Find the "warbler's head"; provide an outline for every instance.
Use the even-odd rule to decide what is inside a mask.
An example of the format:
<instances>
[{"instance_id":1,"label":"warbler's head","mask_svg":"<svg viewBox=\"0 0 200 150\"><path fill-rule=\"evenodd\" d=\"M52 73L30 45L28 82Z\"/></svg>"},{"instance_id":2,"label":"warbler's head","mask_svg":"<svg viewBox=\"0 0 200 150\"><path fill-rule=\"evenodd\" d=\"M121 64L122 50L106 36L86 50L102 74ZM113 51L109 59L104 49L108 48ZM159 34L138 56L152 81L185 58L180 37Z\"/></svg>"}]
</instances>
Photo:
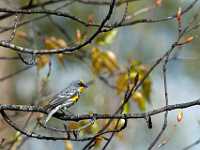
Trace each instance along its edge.
<instances>
[{"instance_id":1,"label":"warbler's head","mask_svg":"<svg viewBox=\"0 0 200 150\"><path fill-rule=\"evenodd\" d=\"M72 82L72 85L76 87L77 87L78 90L81 94L83 92L85 88L88 88L88 85L87 84L82 81L84 80L79 80Z\"/></svg>"}]
</instances>

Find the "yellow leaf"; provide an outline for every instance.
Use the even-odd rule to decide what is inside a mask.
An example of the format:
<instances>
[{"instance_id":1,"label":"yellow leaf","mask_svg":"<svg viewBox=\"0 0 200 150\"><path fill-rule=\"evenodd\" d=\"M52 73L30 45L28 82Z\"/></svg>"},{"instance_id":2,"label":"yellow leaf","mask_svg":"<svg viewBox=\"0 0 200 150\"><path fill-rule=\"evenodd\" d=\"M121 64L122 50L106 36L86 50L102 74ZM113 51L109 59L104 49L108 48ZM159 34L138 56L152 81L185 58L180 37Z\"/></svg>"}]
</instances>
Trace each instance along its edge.
<instances>
[{"instance_id":1,"label":"yellow leaf","mask_svg":"<svg viewBox=\"0 0 200 150\"><path fill-rule=\"evenodd\" d=\"M160 5L161 7L162 1L162 0L154 0L155 5L159 7Z\"/></svg>"},{"instance_id":2,"label":"yellow leaf","mask_svg":"<svg viewBox=\"0 0 200 150\"><path fill-rule=\"evenodd\" d=\"M116 36L117 35L117 31L115 28L114 30L107 32L103 33L98 36L97 37L95 40L96 44L102 45L111 44Z\"/></svg>"},{"instance_id":3,"label":"yellow leaf","mask_svg":"<svg viewBox=\"0 0 200 150\"><path fill-rule=\"evenodd\" d=\"M141 62L137 60L131 60L131 64L130 62L131 66L134 66L135 68L140 65L141 65Z\"/></svg>"},{"instance_id":4,"label":"yellow leaf","mask_svg":"<svg viewBox=\"0 0 200 150\"><path fill-rule=\"evenodd\" d=\"M103 137L99 136L95 138L95 146L93 147L98 148L100 146L104 139Z\"/></svg>"},{"instance_id":5,"label":"yellow leaf","mask_svg":"<svg viewBox=\"0 0 200 150\"><path fill-rule=\"evenodd\" d=\"M120 73L117 78L116 82L117 94L120 94L121 92L125 92L127 89L129 83L129 79L128 72L122 72L124 73ZM135 78L136 80L137 76L137 72L133 72L135 73L131 73L130 81L130 85L131 87L135 84L136 84Z\"/></svg>"},{"instance_id":6,"label":"yellow leaf","mask_svg":"<svg viewBox=\"0 0 200 150\"><path fill-rule=\"evenodd\" d=\"M93 15L89 15L87 19L88 20L88 24L93 24L94 20L94 16Z\"/></svg>"},{"instance_id":7,"label":"yellow leaf","mask_svg":"<svg viewBox=\"0 0 200 150\"><path fill-rule=\"evenodd\" d=\"M95 48L92 48L91 54L92 68L94 73L99 74L100 72L101 65L100 50L99 49L94 47Z\"/></svg>"},{"instance_id":8,"label":"yellow leaf","mask_svg":"<svg viewBox=\"0 0 200 150\"><path fill-rule=\"evenodd\" d=\"M128 102L124 105L122 114L126 114L129 113L130 105L130 103Z\"/></svg>"},{"instance_id":9,"label":"yellow leaf","mask_svg":"<svg viewBox=\"0 0 200 150\"><path fill-rule=\"evenodd\" d=\"M138 61L132 61L131 64L129 71L121 73L117 76L116 81L116 86L117 94L119 94L126 91L129 85L130 88L133 88L138 82L142 80L144 76L147 72L148 71L147 66L146 66L142 64ZM146 103L149 99L150 101L150 97L152 85L151 81L148 77L143 83L141 87L138 90L138 91L133 94L132 99L137 103L140 110L144 111L146 108Z\"/></svg>"},{"instance_id":10,"label":"yellow leaf","mask_svg":"<svg viewBox=\"0 0 200 150\"><path fill-rule=\"evenodd\" d=\"M182 11L181 7L179 7L177 12L176 17L177 21L180 22L181 20L182 15Z\"/></svg>"},{"instance_id":11,"label":"yellow leaf","mask_svg":"<svg viewBox=\"0 0 200 150\"><path fill-rule=\"evenodd\" d=\"M51 37L46 37L44 40L45 47L48 49L64 48L68 47L67 44L63 39L54 37L53 36Z\"/></svg>"},{"instance_id":12,"label":"yellow leaf","mask_svg":"<svg viewBox=\"0 0 200 150\"><path fill-rule=\"evenodd\" d=\"M46 37L44 40L44 42L46 49L53 49L58 48L56 41L56 38L54 37Z\"/></svg>"},{"instance_id":13,"label":"yellow leaf","mask_svg":"<svg viewBox=\"0 0 200 150\"><path fill-rule=\"evenodd\" d=\"M66 42L62 39L60 38L50 37L46 37L44 40L45 47L48 49L53 49L62 48L66 48L68 47ZM56 54L58 60L63 66L64 64L64 56L61 52L60 54Z\"/></svg>"},{"instance_id":14,"label":"yellow leaf","mask_svg":"<svg viewBox=\"0 0 200 150\"><path fill-rule=\"evenodd\" d=\"M146 100L142 93L140 92L135 92L132 97L134 101L139 105L137 106L141 109L139 110L145 111L146 107Z\"/></svg>"},{"instance_id":15,"label":"yellow leaf","mask_svg":"<svg viewBox=\"0 0 200 150\"><path fill-rule=\"evenodd\" d=\"M126 73L121 73L118 77L116 81L117 94L121 94L120 93L127 90L128 80L128 74Z\"/></svg>"},{"instance_id":16,"label":"yellow leaf","mask_svg":"<svg viewBox=\"0 0 200 150\"><path fill-rule=\"evenodd\" d=\"M21 143L23 142L22 134L21 133L17 131L14 137L14 141L15 141L11 146L9 149L12 150L16 150Z\"/></svg>"},{"instance_id":17,"label":"yellow leaf","mask_svg":"<svg viewBox=\"0 0 200 150\"><path fill-rule=\"evenodd\" d=\"M135 85L136 84L137 84L139 78L139 74L136 72L130 72L129 76L130 78L130 82Z\"/></svg>"},{"instance_id":18,"label":"yellow leaf","mask_svg":"<svg viewBox=\"0 0 200 150\"><path fill-rule=\"evenodd\" d=\"M78 129L80 127L79 123L75 122L69 122L67 127L69 128L67 129L73 130Z\"/></svg>"},{"instance_id":19,"label":"yellow leaf","mask_svg":"<svg viewBox=\"0 0 200 150\"><path fill-rule=\"evenodd\" d=\"M121 132L117 132L116 136L119 140L123 140L124 138L124 134L121 130Z\"/></svg>"},{"instance_id":20,"label":"yellow leaf","mask_svg":"<svg viewBox=\"0 0 200 150\"><path fill-rule=\"evenodd\" d=\"M132 84L133 82L134 87L136 85L139 80L141 80L141 78L143 74L144 71L142 70L145 68L141 67L144 65L140 64L142 63L136 60L135 60L131 62L131 64L129 72L130 80Z\"/></svg>"},{"instance_id":21,"label":"yellow leaf","mask_svg":"<svg viewBox=\"0 0 200 150\"><path fill-rule=\"evenodd\" d=\"M82 36L81 32L78 28L76 31L76 40L79 44L81 42Z\"/></svg>"},{"instance_id":22,"label":"yellow leaf","mask_svg":"<svg viewBox=\"0 0 200 150\"><path fill-rule=\"evenodd\" d=\"M116 57L114 53L110 51L105 51L107 52L103 52L101 53L102 57L103 61L102 59L103 65L103 67L104 65L106 69L107 68L110 73L112 73L118 69L118 66Z\"/></svg>"},{"instance_id":23,"label":"yellow leaf","mask_svg":"<svg viewBox=\"0 0 200 150\"><path fill-rule=\"evenodd\" d=\"M67 43L62 39L60 38L56 40L56 42L59 48L67 48L68 47Z\"/></svg>"},{"instance_id":24,"label":"yellow leaf","mask_svg":"<svg viewBox=\"0 0 200 150\"><path fill-rule=\"evenodd\" d=\"M15 135L15 138L18 140L22 140L21 134L18 130Z\"/></svg>"},{"instance_id":25,"label":"yellow leaf","mask_svg":"<svg viewBox=\"0 0 200 150\"><path fill-rule=\"evenodd\" d=\"M183 120L183 112L181 111L179 111L177 117L177 121L180 122Z\"/></svg>"},{"instance_id":26,"label":"yellow leaf","mask_svg":"<svg viewBox=\"0 0 200 150\"><path fill-rule=\"evenodd\" d=\"M152 83L150 79L146 79L143 83L142 86L142 90L143 94L147 100L150 100L150 96L152 88Z\"/></svg>"},{"instance_id":27,"label":"yellow leaf","mask_svg":"<svg viewBox=\"0 0 200 150\"><path fill-rule=\"evenodd\" d=\"M99 129L99 126L97 122L96 121L92 124L88 121L86 120L84 120L80 122L80 125L83 126L91 124L91 125L87 127L82 130L85 134L92 134L96 133Z\"/></svg>"},{"instance_id":28,"label":"yellow leaf","mask_svg":"<svg viewBox=\"0 0 200 150\"><path fill-rule=\"evenodd\" d=\"M46 66L46 65L50 63L50 60L49 55L40 55L36 57L36 61L37 69L39 70Z\"/></svg>"},{"instance_id":29,"label":"yellow leaf","mask_svg":"<svg viewBox=\"0 0 200 150\"><path fill-rule=\"evenodd\" d=\"M92 65L92 69L94 73L99 74L105 72L112 73L118 69L118 66L116 57L114 53L110 51L101 52L99 48L94 47L93 49L92 47L91 57Z\"/></svg>"},{"instance_id":30,"label":"yellow leaf","mask_svg":"<svg viewBox=\"0 0 200 150\"><path fill-rule=\"evenodd\" d=\"M72 142L67 140L64 141L65 149L66 150L73 150L74 149L73 146Z\"/></svg>"},{"instance_id":31,"label":"yellow leaf","mask_svg":"<svg viewBox=\"0 0 200 150\"><path fill-rule=\"evenodd\" d=\"M145 65L141 64L137 66L137 72L140 74L141 78L139 79L143 78L143 77L148 71L148 67Z\"/></svg>"},{"instance_id":32,"label":"yellow leaf","mask_svg":"<svg viewBox=\"0 0 200 150\"><path fill-rule=\"evenodd\" d=\"M116 127L117 123L118 123L117 129L119 129L123 127L124 126L125 120L123 119L117 120L119 119L114 119L116 120L113 120L108 129L111 130L112 130ZM120 122L118 122L118 121L119 121Z\"/></svg>"},{"instance_id":33,"label":"yellow leaf","mask_svg":"<svg viewBox=\"0 0 200 150\"><path fill-rule=\"evenodd\" d=\"M28 37L27 33L23 31L17 31L16 33L16 37L19 38L27 39Z\"/></svg>"},{"instance_id":34,"label":"yellow leaf","mask_svg":"<svg viewBox=\"0 0 200 150\"><path fill-rule=\"evenodd\" d=\"M109 127L109 130L112 130L116 128L116 124L117 126L118 124L117 129L121 129L124 125L125 121L124 119L117 120L119 119L115 119L115 121L114 119ZM124 136L123 132L118 132L116 135L117 138L121 140L122 140Z\"/></svg>"},{"instance_id":35,"label":"yellow leaf","mask_svg":"<svg viewBox=\"0 0 200 150\"><path fill-rule=\"evenodd\" d=\"M190 36L186 38L185 39L183 43L186 44L192 42L194 38L193 36Z\"/></svg>"}]
</instances>

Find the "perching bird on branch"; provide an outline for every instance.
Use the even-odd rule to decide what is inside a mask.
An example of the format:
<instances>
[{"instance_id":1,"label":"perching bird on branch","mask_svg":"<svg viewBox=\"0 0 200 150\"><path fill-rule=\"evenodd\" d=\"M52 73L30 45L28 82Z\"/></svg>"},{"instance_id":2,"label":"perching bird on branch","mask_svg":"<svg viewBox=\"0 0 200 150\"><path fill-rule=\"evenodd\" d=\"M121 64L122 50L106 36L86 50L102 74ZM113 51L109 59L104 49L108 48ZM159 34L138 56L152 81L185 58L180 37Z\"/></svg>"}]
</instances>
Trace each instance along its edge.
<instances>
[{"instance_id":1,"label":"perching bird on branch","mask_svg":"<svg viewBox=\"0 0 200 150\"><path fill-rule=\"evenodd\" d=\"M78 80L73 82L66 88L61 91L52 97L49 102L45 107L45 109L49 112L47 117L44 123L46 126L46 124L55 113L60 110L62 111L66 110L73 105L79 100L80 96L80 95L84 90L84 89L88 87L82 80Z\"/></svg>"}]
</instances>

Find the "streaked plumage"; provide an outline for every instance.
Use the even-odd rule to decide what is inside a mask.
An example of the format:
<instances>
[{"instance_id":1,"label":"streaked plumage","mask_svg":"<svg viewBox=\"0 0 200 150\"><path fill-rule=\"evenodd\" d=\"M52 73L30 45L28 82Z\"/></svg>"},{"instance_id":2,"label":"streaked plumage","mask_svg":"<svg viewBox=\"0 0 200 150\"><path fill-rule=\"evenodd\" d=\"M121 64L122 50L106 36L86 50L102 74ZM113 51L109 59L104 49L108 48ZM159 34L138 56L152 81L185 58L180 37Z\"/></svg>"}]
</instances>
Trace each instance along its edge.
<instances>
[{"instance_id":1,"label":"streaked plumage","mask_svg":"<svg viewBox=\"0 0 200 150\"><path fill-rule=\"evenodd\" d=\"M70 107L76 103L80 97L80 95L85 87L86 89L87 87L87 85L82 82L84 81L78 80L80 81L75 81L71 83L68 87L64 89L57 94L53 96L49 102L45 107L48 111L50 111L45 121L45 125L46 124L53 114L57 112L59 110L65 108L65 109Z\"/></svg>"}]
</instances>

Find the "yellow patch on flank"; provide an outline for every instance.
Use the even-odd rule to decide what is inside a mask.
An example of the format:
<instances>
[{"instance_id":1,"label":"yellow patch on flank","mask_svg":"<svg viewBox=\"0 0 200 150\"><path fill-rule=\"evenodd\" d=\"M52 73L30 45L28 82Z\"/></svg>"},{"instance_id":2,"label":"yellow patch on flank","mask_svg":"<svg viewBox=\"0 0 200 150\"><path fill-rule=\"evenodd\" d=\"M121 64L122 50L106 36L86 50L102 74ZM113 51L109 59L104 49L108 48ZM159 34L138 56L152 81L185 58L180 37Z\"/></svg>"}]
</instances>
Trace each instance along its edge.
<instances>
[{"instance_id":1,"label":"yellow patch on flank","mask_svg":"<svg viewBox=\"0 0 200 150\"><path fill-rule=\"evenodd\" d=\"M75 102L78 100L79 96L77 95L73 97L72 96L72 101Z\"/></svg>"},{"instance_id":2,"label":"yellow patch on flank","mask_svg":"<svg viewBox=\"0 0 200 150\"><path fill-rule=\"evenodd\" d=\"M81 93L84 91L84 87L80 87L79 90L80 94Z\"/></svg>"}]
</instances>

